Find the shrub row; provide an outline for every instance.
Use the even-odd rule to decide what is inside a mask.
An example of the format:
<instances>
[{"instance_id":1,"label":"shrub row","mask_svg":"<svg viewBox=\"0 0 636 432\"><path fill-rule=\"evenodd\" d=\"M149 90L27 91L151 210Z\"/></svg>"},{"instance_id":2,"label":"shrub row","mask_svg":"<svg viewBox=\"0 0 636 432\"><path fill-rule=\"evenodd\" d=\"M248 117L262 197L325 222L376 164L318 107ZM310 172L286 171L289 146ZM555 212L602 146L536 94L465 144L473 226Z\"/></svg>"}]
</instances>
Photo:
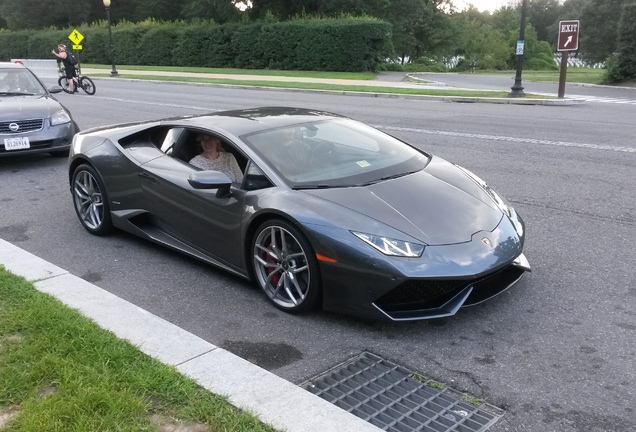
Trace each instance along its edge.
<instances>
[{"instance_id":1,"label":"shrub row","mask_svg":"<svg viewBox=\"0 0 636 432\"><path fill-rule=\"evenodd\" d=\"M385 21L366 19L306 19L276 23L260 23L243 25L231 24L196 23L191 25L180 23L156 23L112 26L112 35L116 64L133 65L187 66L227 68L338 71L358 72L375 70L391 37L391 25ZM71 47L68 37L73 28L44 30L39 32L25 31L12 32L0 31L0 60L8 60L12 58L52 58L50 52L60 41ZM97 25L81 26L77 28L84 37L80 59L83 63L110 64L110 55L108 29L102 22Z\"/></svg>"}]
</instances>

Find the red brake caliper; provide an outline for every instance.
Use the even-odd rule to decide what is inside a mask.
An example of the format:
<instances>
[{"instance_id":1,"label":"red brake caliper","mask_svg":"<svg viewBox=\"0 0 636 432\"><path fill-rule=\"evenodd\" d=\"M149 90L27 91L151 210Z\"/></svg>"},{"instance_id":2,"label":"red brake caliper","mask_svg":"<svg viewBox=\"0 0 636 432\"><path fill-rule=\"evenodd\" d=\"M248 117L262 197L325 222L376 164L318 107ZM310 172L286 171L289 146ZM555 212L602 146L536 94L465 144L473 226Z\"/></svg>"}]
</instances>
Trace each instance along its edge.
<instances>
[{"instance_id":1,"label":"red brake caliper","mask_svg":"<svg viewBox=\"0 0 636 432\"><path fill-rule=\"evenodd\" d=\"M281 276L280 273L272 276L271 280L273 286L277 286L279 282ZM266 263L277 263L277 260L269 253L267 253L265 259ZM267 268L268 276L273 272L276 270L269 267ZM271 241L269 245L268 244L268 249L271 249L272 246Z\"/></svg>"}]
</instances>

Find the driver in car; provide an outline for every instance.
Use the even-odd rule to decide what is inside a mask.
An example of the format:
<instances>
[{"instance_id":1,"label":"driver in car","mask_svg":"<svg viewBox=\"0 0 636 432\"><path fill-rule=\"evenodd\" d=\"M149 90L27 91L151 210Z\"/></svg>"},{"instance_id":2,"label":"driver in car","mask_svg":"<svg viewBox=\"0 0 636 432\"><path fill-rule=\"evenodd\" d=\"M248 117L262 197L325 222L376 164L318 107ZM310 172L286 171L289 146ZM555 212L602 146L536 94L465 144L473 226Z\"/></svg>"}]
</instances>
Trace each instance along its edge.
<instances>
[{"instance_id":1,"label":"driver in car","mask_svg":"<svg viewBox=\"0 0 636 432\"><path fill-rule=\"evenodd\" d=\"M277 141L270 146L264 149L273 165L285 175L296 175L305 171L310 152L310 146L306 143L295 138L295 130L292 128L280 130L280 135L276 137Z\"/></svg>"},{"instance_id":2,"label":"driver in car","mask_svg":"<svg viewBox=\"0 0 636 432\"><path fill-rule=\"evenodd\" d=\"M8 73L0 82L0 91L7 92L18 91L20 88L18 75L15 73Z\"/></svg>"}]
</instances>

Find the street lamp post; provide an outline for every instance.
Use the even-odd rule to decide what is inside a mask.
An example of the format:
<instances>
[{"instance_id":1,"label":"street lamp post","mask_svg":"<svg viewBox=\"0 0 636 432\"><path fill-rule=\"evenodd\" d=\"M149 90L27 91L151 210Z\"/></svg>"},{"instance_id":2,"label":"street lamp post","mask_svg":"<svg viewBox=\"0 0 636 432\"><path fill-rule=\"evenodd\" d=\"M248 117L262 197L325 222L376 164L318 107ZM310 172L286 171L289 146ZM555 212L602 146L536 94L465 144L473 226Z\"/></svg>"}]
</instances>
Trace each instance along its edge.
<instances>
[{"instance_id":1,"label":"street lamp post","mask_svg":"<svg viewBox=\"0 0 636 432\"><path fill-rule=\"evenodd\" d=\"M105 7L107 16L108 26L109 40L110 54L112 65L111 76L117 76L118 74L115 64L114 55L112 36L111 26L110 9L111 0L102 0Z\"/></svg>"},{"instance_id":2,"label":"street lamp post","mask_svg":"<svg viewBox=\"0 0 636 432\"><path fill-rule=\"evenodd\" d=\"M519 53L519 45L517 48L517 67L516 72L515 81L511 89L512 90L508 95L508 97L525 97L525 93L523 91L524 87L522 85L522 70L523 60L524 56L523 51L525 48L525 18L527 6L527 0L522 0L519 41L521 46L521 53Z\"/></svg>"}]
</instances>

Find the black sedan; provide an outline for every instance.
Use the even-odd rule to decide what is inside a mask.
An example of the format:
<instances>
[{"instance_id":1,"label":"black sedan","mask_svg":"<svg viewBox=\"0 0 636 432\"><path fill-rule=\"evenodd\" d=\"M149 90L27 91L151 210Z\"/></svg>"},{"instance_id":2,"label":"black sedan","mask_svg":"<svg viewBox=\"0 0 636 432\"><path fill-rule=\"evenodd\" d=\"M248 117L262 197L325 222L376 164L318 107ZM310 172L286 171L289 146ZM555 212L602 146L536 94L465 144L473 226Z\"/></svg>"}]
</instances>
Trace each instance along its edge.
<instances>
[{"instance_id":1,"label":"black sedan","mask_svg":"<svg viewBox=\"0 0 636 432\"><path fill-rule=\"evenodd\" d=\"M0 157L15 154L49 153L54 156L67 157L74 134L79 130L69 111L50 94L62 92L61 86L54 86L47 89L37 77L28 69L21 64L7 63L0 63Z\"/></svg>"},{"instance_id":2,"label":"black sedan","mask_svg":"<svg viewBox=\"0 0 636 432\"><path fill-rule=\"evenodd\" d=\"M472 172L427 153L367 125L338 115L299 108L257 108L90 129L75 136L69 159L69 178L74 207L83 227L95 235L107 234L114 227L169 247L255 282L276 307L289 312L303 312L320 305L325 309L357 316L401 321L453 316L461 307L477 304L498 294L515 284L530 267L523 253L525 225L514 209ZM233 182L226 172L203 170L188 163L203 150L197 138L204 134L219 138L222 149L235 159L243 175Z\"/></svg>"}]
</instances>

